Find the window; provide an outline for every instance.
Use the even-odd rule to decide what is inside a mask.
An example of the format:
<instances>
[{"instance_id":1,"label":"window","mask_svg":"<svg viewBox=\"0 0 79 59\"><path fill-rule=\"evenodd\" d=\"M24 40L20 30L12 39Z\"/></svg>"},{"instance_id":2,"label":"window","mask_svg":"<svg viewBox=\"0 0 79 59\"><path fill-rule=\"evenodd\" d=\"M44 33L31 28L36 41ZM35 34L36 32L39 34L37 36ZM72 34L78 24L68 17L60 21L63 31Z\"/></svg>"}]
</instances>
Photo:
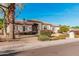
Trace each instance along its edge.
<instances>
[{"instance_id":1,"label":"window","mask_svg":"<svg viewBox=\"0 0 79 59\"><path fill-rule=\"evenodd\" d=\"M29 28L30 32L32 29L30 26Z\"/></svg>"},{"instance_id":2,"label":"window","mask_svg":"<svg viewBox=\"0 0 79 59\"><path fill-rule=\"evenodd\" d=\"M25 30L28 30L27 26L26 28L25 26Z\"/></svg>"},{"instance_id":3,"label":"window","mask_svg":"<svg viewBox=\"0 0 79 59\"><path fill-rule=\"evenodd\" d=\"M21 31L23 31L23 27L22 26L18 26L18 30Z\"/></svg>"},{"instance_id":4,"label":"window","mask_svg":"<svg viewBox=\"0 0 79 59\"><path fill-rule=\"evenodd\" d=\"M44 29L47 29L47 26L44 26Z\"/></svg>"}]
</instances>

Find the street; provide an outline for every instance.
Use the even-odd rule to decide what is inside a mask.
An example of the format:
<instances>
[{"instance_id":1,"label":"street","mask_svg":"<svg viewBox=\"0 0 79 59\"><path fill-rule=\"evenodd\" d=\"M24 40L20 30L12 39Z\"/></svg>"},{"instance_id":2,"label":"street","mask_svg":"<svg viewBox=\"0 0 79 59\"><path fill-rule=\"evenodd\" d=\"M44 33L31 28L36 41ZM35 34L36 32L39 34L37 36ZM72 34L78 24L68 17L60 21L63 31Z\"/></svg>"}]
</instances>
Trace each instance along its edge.
<instances>
[{"instance_id":1,"label":"street","mask_svg":"<svg viewBox=\"0 0 79 59\"><path fill-rule=\"evenodd\" d=\"M73 56L71 55L75 56L79 56L79 42L75 42L77 43L66 44L57 46L52 46L38 49L30 50L22 52L16 54L14 55L19 55L28 56L26 55L31 56Z\"/></svg>"},{"instance_id":2,"label":"street","mask_svg":"<svg viewBox=\"0 0 79 59\"><path fill-rule=\"evenodd\" d=\"M79 56L79 42L73 42L75 43L61 44L63 45L52 46L41 48L36 49L32 49L25 51L20 52L18 53L8 54L8 56L12 56L10 55L15 56Z\"/></svg>"}]
</instances>

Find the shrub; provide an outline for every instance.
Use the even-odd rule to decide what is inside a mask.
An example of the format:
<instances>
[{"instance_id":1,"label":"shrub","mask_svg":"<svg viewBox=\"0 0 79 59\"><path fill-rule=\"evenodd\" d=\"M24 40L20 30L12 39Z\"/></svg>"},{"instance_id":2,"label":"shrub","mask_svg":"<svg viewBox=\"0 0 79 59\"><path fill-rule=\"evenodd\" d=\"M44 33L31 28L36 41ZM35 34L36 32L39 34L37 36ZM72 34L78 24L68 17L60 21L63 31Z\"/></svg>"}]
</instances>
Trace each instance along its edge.
<instances>
[{"instance_id":1,"label":"shrub","mask_svg":"<svg viewBox=\"0 0 79 59\"><path fill-rule=\"evenodd\" d=\"M52 37L51 40L57 40L64 39L68 36L66 35L58 35L60 36Z\"/></svg>"},{"instance_id":2,"label":"shrub","mask_svg":"<svg viewBox=\"0 0 79 59\"><path fill-rule=\"evenodd\" d=\"M49 40L58 40L58 37L53 37Z\"/></svg>"},{"instance_id":3,"label":"shrub","mask_svg":"<svg viewBox=\"0 0 79 59\"><path fill-rule=\"evenodd\" d=\"M43 41L50 40L50 38L46 35L39 35L38 38L38 40Z\"/></svg>"},{"instance_id":4,"label":"shrub","mask_svg":"<svg viewBox=\"0 0 79 59\"><path fill-rule=\"evenodd\" d=\"M42 30L40 33L40 35L45 35L49 37L50 37L53 32L49 30Z\"/></svg>"},{"instance_id":5,"label":"shrub","mask_svg":"<svg viewBox=\"0 0 79 59\"><path fill-rule=\"evenodd\" d=\"M58 39L65 39L67 37L64 35L60 35L59 34Z\"/></svg>"},{"instance_id":6,"label":"shrub","mask_svg":"<svg viewBox=\"0 0 79 59\"><path fill-rule=\"evenodd\" d=\"M69 27L64 25L65 26L60 26L59 32L62 33L69 31Z\"/></svg>"}]
</instances>

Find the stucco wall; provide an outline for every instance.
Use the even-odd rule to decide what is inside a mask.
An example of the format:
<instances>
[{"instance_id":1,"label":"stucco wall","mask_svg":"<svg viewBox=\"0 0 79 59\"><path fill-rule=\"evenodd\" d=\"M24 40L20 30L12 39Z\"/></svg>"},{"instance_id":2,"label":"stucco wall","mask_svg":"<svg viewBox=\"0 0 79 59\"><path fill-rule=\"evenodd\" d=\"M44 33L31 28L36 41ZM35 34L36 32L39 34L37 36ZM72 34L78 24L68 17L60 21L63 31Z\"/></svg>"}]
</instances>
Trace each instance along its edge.
<instances>
[{"instance_id":1,"label":"stucco wall","mask_svg":"<svg viewBox=\"0 0 79 59\"><path fill-rule=\"evenodd\" d=\"M16 33L18 31L23 32L23 27L24 25L16 25L15 28ZM30 25L25 25L25 29L26 32L31 31L32 31L32 26Z\"/></svg>"},{"instance_id":2,"label":"stucco wall","mask_svg":"<svg viewBox=\"0 0 79 59\"><path fill-rule=\"evenodd\" d=\"M57 33L59 32L57 31L61 28L59 27L54 27L54 32Z\"/></svg>"}]
</instances>

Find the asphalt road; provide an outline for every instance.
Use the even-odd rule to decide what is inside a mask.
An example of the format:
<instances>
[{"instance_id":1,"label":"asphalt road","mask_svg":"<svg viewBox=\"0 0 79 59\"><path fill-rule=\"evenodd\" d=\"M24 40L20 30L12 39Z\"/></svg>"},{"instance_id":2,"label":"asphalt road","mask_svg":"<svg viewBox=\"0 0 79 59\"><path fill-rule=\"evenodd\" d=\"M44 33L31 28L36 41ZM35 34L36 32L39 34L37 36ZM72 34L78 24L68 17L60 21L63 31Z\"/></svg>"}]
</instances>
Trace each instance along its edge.
<instances>
[{"instance_id":1,"label":"asphalt road","mask_svg":"<svg viewBox=\"0 0 79 59\"><path fill-rule=\"evenodd\" d=\"M9 54L6 56L79 56L79 42L74 42L76 43L72 43L60 45L47 47L36 49L29 50L20 52L18 53Z\"/></svg>"},{"instance_id":2,"label":"asphalt road","mask_svg":"<svg viewBox=\"0 0 79 59\"><path fill-rule=\"evenodd\" d=\"M8 56L79 56L79 42L74 42L76 43L72 43L60 45L47 47L36 49L29 50L16 53L5 55Z\"/></svg>"}]
</instances>

